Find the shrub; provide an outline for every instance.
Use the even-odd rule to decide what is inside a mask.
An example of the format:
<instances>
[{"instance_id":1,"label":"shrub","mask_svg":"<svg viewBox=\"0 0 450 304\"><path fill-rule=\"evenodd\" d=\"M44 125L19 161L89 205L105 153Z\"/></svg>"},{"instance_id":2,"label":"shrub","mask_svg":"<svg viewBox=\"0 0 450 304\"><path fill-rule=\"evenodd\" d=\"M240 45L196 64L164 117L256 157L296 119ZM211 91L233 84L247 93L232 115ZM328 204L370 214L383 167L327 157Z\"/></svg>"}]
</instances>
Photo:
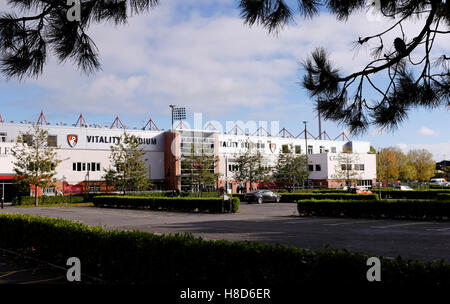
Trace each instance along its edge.
<instances>
[{"instance_id":1,"label":"shrub","mask_svg":"<svg viewBox=\"0 0 450 304\"><path fill-rule=\"evenodd\" d=\"M68 257L76 256L81 260L83 273L102 278L108 283L123 284L144 284L155 286L212 286L284 286L288 281L291 287L328 283L334 286L341 284L353 287L374 285L366 279L368 256L350 251L328 249L315 251L257 242L206 241L188 234L158 235L137 231L107 231L100 227L90 227L83 224L61 219L36 217L16 214L0 214L0 246L27 254L60 265L65 265ZM398 285L409 287L413 284L424 286L448 286L450 282L450 265L444 262L432 263L404 260L398 258L394 260L380 257L382 268L382 280L376 286L387 286Z\"/></svg>"},{"instance_id":2,"label":"shrub","mask_svg":"<svg viewBox=\"0 0 450 304\"><path fill-rule=\"evenodd\" d=\"M49 204L70 203L80 203L84 202L89 201L85 196L81 195L62 195L58 196L42 196L38 197L38 203L41 204ZM19 196L21 197L16 197L13 202L14 205L34 205L35 203L35 197L29 196Z\"/></svg>"},{"instance_id":3,"label":"shrub","mask_svg":"<svg viewBox=\"0 0 450 304\"><path fill-rule=\"evenodd\" d=\"M213 212L217 213L224 212L236 212L235 207L236 202L230 204L220 198L200 198L178 197L150 197L128 196L94 196L93 201L94 205L98 207L108 207L131 208L159 210L199 211L202 212ZM239 207L239 203L237 203L237 208Z\"/></svg>"},{"instance_id":4,"label":"shrub","mask_svg":"<svg viewBox=\"0 0 450 304\"><path fill-rule=\"evenodd\" d=\"M355 201L345 200L341 201L323 200L311 201L313 200L304 200L297 203L298 214L311 216L311 215L339 217L340 216L368 218L421 219L427 219L450 220L450 201L439 201L435 200L425 201L413 201L409 200L393 201L387 201L383 200L377 201Z\"/></svg>"}]
</instances>

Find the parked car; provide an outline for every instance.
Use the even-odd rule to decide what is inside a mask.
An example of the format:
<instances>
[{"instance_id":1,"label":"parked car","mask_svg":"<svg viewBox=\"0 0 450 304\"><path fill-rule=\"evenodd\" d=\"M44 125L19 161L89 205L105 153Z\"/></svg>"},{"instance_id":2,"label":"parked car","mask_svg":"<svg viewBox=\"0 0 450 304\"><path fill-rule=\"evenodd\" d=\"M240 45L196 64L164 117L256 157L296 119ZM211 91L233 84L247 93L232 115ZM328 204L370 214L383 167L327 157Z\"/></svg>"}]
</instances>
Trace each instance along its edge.
<instances>
[{"instance_id":1,"label":"parked car","mask_svg":"<svg viewBox=\"0 0 450 304\"><path fill-rule=\"evenodd\" d=\"M348 186L344 186L346 185L342 186L341 186L337 188L337 190L341 190L348 191Z\"/></svg>"},{"instance_id":2,"label":"parked car","mask_svg":"<svg viewBox=\"0 0 450 304\"><path fill-rule=\"evenodd\" d=\"M410 191L414 191L413 190L411 187L403 185L396 185L394 188L394 190Z\"/></svg>"},{"instance_id":3,"label":"parked car","mask_svg":"<svg viewBox=\"0 0 450 304\"><path fill-rule=\"evenodd\" d=\"M372 194L372 192L366 187L357 187L355 188L350 188L349 192L355 194Z\"/></svg>"},{"instance_id":4,"label":"parked car","mask_svg":"<svg viewBox=\"0 0 450 304\"><path fill-rule=\"evenodd\" d=\"M256 190L248 193L244 196L244 199L249 202L255 202L259 204L263 203L264 202L280 202L281 196L269 190Z\"/></svg>"},{"instance_id":5,"label":"parked car","mask_svg":"<svg viewBox=\"0 0 450 304\"><path fill-rule=\"evenodd\" d=\"M443 178L431 178L429 184L431 186L441 186L445 183L446 183L445 179Z\"/></svg>"}]
</instances>

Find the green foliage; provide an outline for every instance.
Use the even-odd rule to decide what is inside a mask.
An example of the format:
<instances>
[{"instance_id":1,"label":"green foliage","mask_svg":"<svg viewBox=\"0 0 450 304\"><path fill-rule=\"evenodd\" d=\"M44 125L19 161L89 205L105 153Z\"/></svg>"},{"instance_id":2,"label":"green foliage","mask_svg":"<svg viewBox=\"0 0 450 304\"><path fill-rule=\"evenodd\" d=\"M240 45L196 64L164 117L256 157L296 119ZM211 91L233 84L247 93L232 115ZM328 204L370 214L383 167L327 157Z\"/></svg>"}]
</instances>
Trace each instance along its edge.
<instances>
[{"instance_id":1,"label":"green foliage","mask_svg":"<svg viewBox=\"0 0 450 304\"><path fill-rule=\"evenodd\" d=\"M304 286L308 284L341 284L352 287L374 285L366 279L368 256L350 251L327 249L315 251L258 242L205 241L190 234L158 235L137 231L108 231L98 227L91 227L84 224L56 218L47 218L13 214L0 214L0 247L11 249L64 266L68 257L75 256L81 260L84 273L104 279L108 284L132 284L184 286L208 286L212 284L219 286L285 286L286 282L295 286ZM382 281L376 285L390 286L397 285L408 287L415 283L423 286L447 286L450 282L450 265L444 262L430 263L415 261L408 261L398 258L394 260L380 257L382 268Z\"/></svg>"},{"instance_id":2,"label":"green foliage","mask_svg":"<svg viewBox=\"0 0 450 304\"><path fill-rule=\"evenodd\" d=\"M38 205L38 187L43 188L49 187L55 182L56 168L61 161L57 157L56 149L49 145L48 131L36 124L32 126L31 130L26 133L21 132L14 147L13 152L15 159L14 164L14 170L17 176L15 181L19 187L24 190L28 190L32 184L35 189L35 205Z\"/></svg>"},{"instance_id":3,"label":"green foliage","mask_svg":"<svg viewBox=\"0 0 450 304\"><path fill-rule=\"evenodd\" d=\"M286 153L281 153L279 154L276 166L273 169L273 179L277 184L282 185L290 185L288 186L303 185L309 174L307 164L307 160L305 155L299 155L293 154L291 150L287 149Z\"/></svg>"},{"instance_id":4,"label":"green foliage","mask_svg":"<svg viewBox=\"0 0 450 304\"><path fill-rule=\"evenodd\" d=\"M73 203L80 203L88 201L84 195L63 195L59 196L41 196L37 199L39 199L39 204L50 204ZM26 196L22 196L14 199L13 204L16 205L30 205L35 203L35 199L34 197Z\"/></svg>"},{"instance_id":5,"label":"green foliage","mask_svg":"<svg viewBox=\"0 0 450 304\"><path fill-rule=\"evenodd\" d=\"M405 200L389 201L381 200L377 201L371 200L364 201L344 200L339 201L327 200L304 200L297 203L297 208L300 215L315 216L327 216L338 217L343 216L361 218L382 218L405 219L450 220L450 201L443 201L431 200L425 201Z\"/></svg>"},{"instance_id":6,"label":"green foliage","mask_svg":"<svg viewBox=\"0 0 450 304\"><path fill-rule=\"evenodd\" d=\"M375 193L371 194L352 194L344 192L345 193L327 193L311 192L309 193L280 193L281 197L280 202L290 203L295 202L301 200L309 199L328 200L338 200L342 199L353 200L377 200L379 195ZM240 198L243 202L245 199L245 194L233 194L233 196Z\"/></svg>"},{"instance_id":7,"label":"green foliage","mask_svg":"<svg viewBox=\"0 0 450 304\"><path fill-rule=\"evenodd\" d=\"M446 190L442 189L419 190L410 191L392 190L383 190L382 188L381 193L383 199L389 198L390 199L436 199L439 194L442 193L450 193L449 189Z\"/></svg>"},{"instance_id":8,"label":"green foliage","mask_svg":"<svg viewBox=\"0 0 450 304\"><path fill-rule=\"evenodd\" d=\"M108 184L114 185L114 186L125 194L128 191L136 191L147 190L152 184L148 177L150 173L143 158L146 152L141 148L141 144L138 137L125 132L116 143L114 146L111 146L110 162L112 167L105 171L104 178Z\"/></svg>"},{"instance_id":9,"label":"green foliage","mask_svg":"<svg viewBox=\"0 0 450 304\"><path fill-rule=\"evenodd\" d=\"M178 197L149 197L127 196L94 196L93 201L94 205L98 207L136 208L140 209L161 210L197 211L202 212L212 212L216 213L227 212L237 212L234 209L236 202L230 206L230 204L220 198L200 198Z\"/></svg>"},{"instance_id":10,"label":"green foliage","mask_svg":"<svg viewBox=\"0 0 450 304\"><path fill-rule=\"evenodd\" d=\"M185 180L182 185L184 189L186 189L197 192L197 196L201 197L205 188L216 185L219 173L215 173L215 168L216 164L219 160L217 156L216 157L212 154L205 153L203 150L203 145L193 143L191 153L185 154L181 161L182 173L187 176L187 183Z\"/></svg>"},{"instance_id":11,"label":"green foliage","mask_svg":"<svg viewBox=\"0 0 450 304\"><path fill-rule=\"evenodd\" d=\"M239 154L236 158L236 164L239 169L234 175L234 179L241 181L250 182L250 189L254 188L252 183L265 181L269 180L270 168L266 164L263 156L259 149L257 148L256 144L250 141L245 142L246 150Z\"/></svg>"}]
</instances>

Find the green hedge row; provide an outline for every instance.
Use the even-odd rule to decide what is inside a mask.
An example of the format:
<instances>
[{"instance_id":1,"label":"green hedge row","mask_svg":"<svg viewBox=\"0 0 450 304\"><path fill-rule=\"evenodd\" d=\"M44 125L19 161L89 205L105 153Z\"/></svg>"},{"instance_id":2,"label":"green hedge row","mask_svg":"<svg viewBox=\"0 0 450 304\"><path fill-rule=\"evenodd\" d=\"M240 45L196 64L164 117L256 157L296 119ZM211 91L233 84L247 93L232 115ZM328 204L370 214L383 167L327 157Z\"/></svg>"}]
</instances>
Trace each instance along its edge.
<instances>
[{"instance_id":1,"label":"green hedge row","mask_svg":"<svg viewBox=\"0 0 450 304\"><path fill-rule=\"evenodd\" d=\"M235 212L239 209L240 201L237 197L227 201L220 198L192 198L176 197L172 198L168 197L150 197L128 196L94 196L93 201L94 205L98 207L138 208L140 209L163 210L196 211L205 212L215 212L219 213L224 212Z\"/></svg>"},{"instance_id":2,"label":"green hedge row","mask_svg":"<svg viewBox=\"0 0 450 304\"><path fill-rule=\"evenodd\" d=\"M175 193L172 191L165 191L161 192L146 192L130 193L126 193L126 196L131 196L152 197L173 197ZM217 198L220 197L219 193L217 192L202 192L201 197L213 197ZM181 192L179 196L184 197L198 197L198 193L192 192Z\"/></svg>"},{"instance_id":3,"label":"green hedge row","mask_svg":"<svg viewBox=\"0 0 450 304\"><path fill-rule=\"evenodd\" d=\"M256 242L206 241L188 234L158 235L137 231L107 231L100 227L92 227L62 219L37 217L14 214L0 214L0 246L27 254L63 266L69 257L79 257L83 273L101 278L110 284L144 284L156 286L227 286L285 286L286 282L291 286L304 286L308 284L323 284L328 283L334 286L341 284L354 288L358 286L373 286L374 282L368 282L366 278L368 256L350 251L329 249L315 251ZM450 282L450 264L442 262L428 263L416 261L408 261L398 258L394 260L381 257L382 279L376 286L410 286L415 283L423 286L447 286Z\"/></svg>"},{"instance_id":4,"label":"green hedge row","mask_svg":"<svg viewBox=\"0 0 450 304\"><path fill-rule=\"evenodd\" d=\"M415 190L411 191L391 190L381 190L382 199L387 199L385 198L394 199L436 199L439 194L444 193L450 193L448 190L431 189L429 190Z\"/></svg>"},{"instance_id":5,"label":"green hedge row","mask_svg":"<svg viewBox=\"0 0 450 304\"><path fill-rule=\"evenodd\" d=\"M316 193L281 193L281 202L295 202L299 200L311 199L338 200L344 199L353 200L377 200L379 195L375 193L371 194L352 194L344 192L345 193ZM233 194L234 197L239 197L241 201L245 201L245 194Z\"/></svg>"},{"instance_id":6,"label":"green hedge row","mask_svg":"<svg viewBox=\"0 0 450 304\"><path fill-rule=\"evenodd\" d=\"M88 201L87 197L86 197L82 195L59 195L57 196L42 196L38 197L38 204L48 204L69 203L80 203ZM14 206L15 205L34 205L35 203L35 197L27 196L19 196L21 197L16 197L13 201Z\"/></svg>"},{"instance_id":7,"label":"green hedge row","mask_svg":"<svg viewBox=\"0 0 450 304\"><path fill-rule=\"evenodd\" d=\"M383 200L375 201L354 201L348 200L344 201L322 200L313 201L309 200L304 200L297 203L297 208L300 215L313 216L328 216L337 217L341 216L363 218L377 218L410 219L427 219L450 220L450 201L439 201L435 200L423 201L413 201L409 200L393 201L387 201Z\"/></svg>"}]
</instances>

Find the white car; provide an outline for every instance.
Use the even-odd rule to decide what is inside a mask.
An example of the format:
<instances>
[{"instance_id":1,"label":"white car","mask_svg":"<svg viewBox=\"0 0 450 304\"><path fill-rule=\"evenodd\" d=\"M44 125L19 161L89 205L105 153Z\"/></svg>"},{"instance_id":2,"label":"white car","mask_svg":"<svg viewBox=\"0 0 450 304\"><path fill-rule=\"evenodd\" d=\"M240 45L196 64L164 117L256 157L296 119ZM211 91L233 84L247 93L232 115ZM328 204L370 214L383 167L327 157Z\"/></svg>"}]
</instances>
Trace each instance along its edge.
<instances>
[{"instance_id":1,"label":"white car","mask_svg":"<svg viewBox=\"0 0 450 304\"><path fill-rule=\"evenodd\" d=\"M342 190L347 191L348 190L348 186L341 186L336 189L338 190Z\"/></svg>"},{"instance_id":2,"label":"white car","mask_svg":"<svg viewBox=\"0 0 450 304\"><path fill-rule=\"evenodd\" d=\"M444 178L431 178L429 184L431 186L443 186L446 182Z\"/></svg>"},{"instance_id":3,"label":"white car","mask_svg":"<svg viewBox=\"0 0 450 304\"><path fill-rule=\"evenodd\" d=\"M394 187L395 190L409 191L413 191L413 189L412 188L408 186L401 185L399 186Z\"/></svg>"}]
</instances>

